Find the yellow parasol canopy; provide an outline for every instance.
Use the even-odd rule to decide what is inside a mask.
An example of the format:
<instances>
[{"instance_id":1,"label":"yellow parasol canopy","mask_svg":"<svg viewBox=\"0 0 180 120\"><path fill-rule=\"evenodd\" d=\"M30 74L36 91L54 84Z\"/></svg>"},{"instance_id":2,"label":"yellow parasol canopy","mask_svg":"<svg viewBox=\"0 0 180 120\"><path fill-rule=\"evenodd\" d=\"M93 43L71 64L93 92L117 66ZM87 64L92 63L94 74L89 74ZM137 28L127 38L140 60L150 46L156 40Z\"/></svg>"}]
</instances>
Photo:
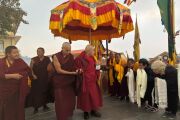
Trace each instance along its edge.
<instances>
[{"instance_id":1,"label":"yellow parasol canopy","mask_svg":"<svg viewBox=\"0 0 180 120\"><path fill-rule=\"evenodd\" d=\"M60 36L70 40L110 40L113 38L117 38L123 36L134 29L132 20L129 9L121 4L116 2L115 0L69 0L69 1L62 4L58 6L51 11L50 25L49 27L54 36Z\"/></svg>"}]
</instances>

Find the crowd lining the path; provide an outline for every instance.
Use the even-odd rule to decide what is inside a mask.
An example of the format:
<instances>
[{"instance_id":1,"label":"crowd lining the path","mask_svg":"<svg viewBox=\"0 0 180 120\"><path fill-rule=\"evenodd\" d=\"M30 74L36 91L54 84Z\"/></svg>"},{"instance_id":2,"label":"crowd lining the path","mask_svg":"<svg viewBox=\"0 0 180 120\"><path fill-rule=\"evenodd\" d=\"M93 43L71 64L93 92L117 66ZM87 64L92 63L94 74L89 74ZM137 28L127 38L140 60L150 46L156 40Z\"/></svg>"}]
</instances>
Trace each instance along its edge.
<instances>
[{"instance_id":1,"label":"crowd lining the path","mask_svg":"<svg viewBox=\"0 0 180 120\"><path fill-rule=\"evenodd\" d=\"M161 116L170 119L175 119L178 108L178 101L179 103L178 93L178 71L174 66L169 65L167 61L162 60L161 58L152 63L145 59L140 59L138 62L129 57L126 64L121 58L121 54L111 52L106 62L102 64L94 56L94 47L88 44L83 52L75 58L71 53L71 45L65 41L62 46L62 50L52 56L52 61L48 56L44 56L45 52L44 48L37 48L37 56L31 59L31 63L29 67L20 57L18 48L14 46L7 47L5 51L6 56L0 60L0 120L25 120L25 108L30 107L34 107L34 114L38 113L40 107L43 107L44 112L50 109L47 104L55 102L56 120L72 120L73 112L76 108L83 110L83 116L85 120L90 119L90 117L101 117L101 113L99 111L103 104L102 94L106 92L109 96L121 100L119 101L125 100L136 105L138 107L150 112L156 112L160 109L165 109L165 113Z\"/></svg>"}]
</instances>

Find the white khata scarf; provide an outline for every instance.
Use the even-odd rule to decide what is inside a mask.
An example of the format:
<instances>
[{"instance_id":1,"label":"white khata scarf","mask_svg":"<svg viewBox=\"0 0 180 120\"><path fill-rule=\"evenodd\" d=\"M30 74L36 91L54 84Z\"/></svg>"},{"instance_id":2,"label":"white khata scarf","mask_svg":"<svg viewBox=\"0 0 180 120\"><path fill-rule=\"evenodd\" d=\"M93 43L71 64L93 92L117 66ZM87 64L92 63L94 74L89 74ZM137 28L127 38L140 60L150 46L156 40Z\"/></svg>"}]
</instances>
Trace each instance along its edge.
<instances>
[{"instance_id":1,"label":"white khata scarf","mask_svg":"<svg viewBox=\"0 0 180 120\"><path fill-rule=\"evenodd\" d=\"M167 87L166 80L158 78L156 78L155 81L155 103L159 105L158 107L161 109L163 109L167 108Z\"/></svg>"},{"instance_id":2,"label":"white khata scarf","mask_svg":"<svg viewBox=\"0 0 180 120\"><path fill-rule=\"evenodd\" d=\"M136 95L137 98L137 101L138 107L141 107L141 98L144 98L147 87L147 75L144 69L138 69L137 71L137 75L136 82L137 80L136 88L137 92L136 90L137 97Z\"/></svg>"},{"instance_id":3,"label":"white khata scarf","mask_svg":"<svg viewBox=\"0 0 180 120\"><path fill-rule=\"evenodd\" d=\"M128 84L129 96L130 101L131 103L135 103L135 86L134 73L132 69L130 69L127 73L126 75Z\"/></svg>"}]
</instances>

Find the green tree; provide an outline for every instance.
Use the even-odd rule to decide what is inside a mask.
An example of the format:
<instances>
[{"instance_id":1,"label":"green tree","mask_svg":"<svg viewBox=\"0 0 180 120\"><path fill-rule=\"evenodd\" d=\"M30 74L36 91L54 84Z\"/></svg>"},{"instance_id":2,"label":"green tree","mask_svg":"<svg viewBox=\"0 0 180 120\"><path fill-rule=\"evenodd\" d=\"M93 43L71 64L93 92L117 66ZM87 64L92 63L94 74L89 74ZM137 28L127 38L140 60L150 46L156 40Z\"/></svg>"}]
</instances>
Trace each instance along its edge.
<instances>
[{"instance_id":1,"label":"green tree","mask_svg":"<svg viewBox=\"0 0 180 120\"><path fill-rule=\"evenodd\" d=\"M20 4L20 0L0 0L0 35L7 35L7 32L11 32L15 34L16 34L18 28L21 22L25 23L23 24L28 24L28 22L22 18L24 17L22 16L26 16L28 14L23 10L21 9Z\"/></svg>"}]
</instances>

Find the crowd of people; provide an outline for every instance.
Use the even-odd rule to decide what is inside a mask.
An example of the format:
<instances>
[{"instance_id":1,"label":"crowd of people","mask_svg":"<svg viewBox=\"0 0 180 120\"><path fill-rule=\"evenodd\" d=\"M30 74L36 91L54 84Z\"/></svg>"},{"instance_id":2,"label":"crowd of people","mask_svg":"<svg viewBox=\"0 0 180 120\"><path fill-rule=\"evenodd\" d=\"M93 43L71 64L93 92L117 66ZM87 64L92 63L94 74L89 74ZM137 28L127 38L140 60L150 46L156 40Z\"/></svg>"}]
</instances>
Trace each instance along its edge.
<instances>
[{"instance_id":1,"label":"crowd of people","mask_svg":"<svg viewBox=\"0 0 180 120\"><path fill-rule=\"evenodd\" d=\"M43 48L38 48L36 57L32 58L30 66L27 65L20 57L18 48L14 46L10 46L5 49L5 54L6 56L2 59L0 59L0 120L25 120L25 108L30 107L34 107L34 114L38 113L39 108L42 107L44 111L48 111L50 109L47 105L48 103L53 102L55 103L55 108L57 120L69 120L73 117L73 112L76 106L84 112L84 119L89 119L90 115L96 117L102 117L98 110L102 107L102 97L101 92L97 83L99 75L99 70L96 69L96 59L93 57L94 53L94 47L90 45L87 45L84 51L75 59L71 52L71 47L70 43L66 42L62 46L62 50L52 56L52 62L49 57L45 56L44 57L45 51ZM77 97L77 103L76 100L76 95Z\"/></svg>"},{"instance_id":2,"label":"crowd of people","mask_svg":"<svg viewBox=\"0 0 180 120\"><path fill-rule=\"evenodd\" d=\"M174 119L176 116L178 105L179 98L178 97L178 73L176 68L170 65L169 65L167 61L164 61L160 58L157 60L151 63L146 59L140 59L139 61L135 61L131 58L128 59L126 65L123 64L121 60L120 54L111 52L110 55L108 62L108 73L109 81L108 83L109 89L108 91L111 96L121 100L125 100L134 104L137 104L138 107L143 109L149 112L156 112L161 108L166 108L165 112L162 116L162 117L166 117L170 119Z\"/></svg>"},{"instance_id":3,"label":"crowd of people","mask_svg":"<svg viewBox=\"0 0 180 120\"><path fill-rule=\"evenodd\" d=\"M0 60L0 120L25 120L25 108L30 107L34 107L34 114L38 113L39 108L43 107L44 112L49 110L48 103L53 102L55 103L56 116L57 120L71 120L76 107L82 110L85 120L89 119L91 116L100 118L102 114L98 111L103 105L102 93L98 82L100 78L101 70L106 71L105 73L108 73L108 94L112 97L122 100L125 100L134 104L137 103L137 106L151 112L157 112L159 107L166 107L163 117L167 117L171 119L175 118L177 112L178 102L178 80L177 69L165 63L161 60L157 60L151 64L145 59L141 59L137 62L130 58L129 57L125 65L121 58L121 54L117 53L115 54L111 52L107 61L107 64L103 65L94 57L94 47L88 44L83 52L75 58L71 53L71 44L67 42L62 44L62 50L54 55L50 58L44 55L45 53L44 48L37 48L37 56L31 59L31 63L29 67L20 57L18 48L14 46L10 46L5 49L5 57ZM166 98L164 99L164 92L166 90ZM165 87L162 88L163 83Z\"/></svg>"}]
</instances>

